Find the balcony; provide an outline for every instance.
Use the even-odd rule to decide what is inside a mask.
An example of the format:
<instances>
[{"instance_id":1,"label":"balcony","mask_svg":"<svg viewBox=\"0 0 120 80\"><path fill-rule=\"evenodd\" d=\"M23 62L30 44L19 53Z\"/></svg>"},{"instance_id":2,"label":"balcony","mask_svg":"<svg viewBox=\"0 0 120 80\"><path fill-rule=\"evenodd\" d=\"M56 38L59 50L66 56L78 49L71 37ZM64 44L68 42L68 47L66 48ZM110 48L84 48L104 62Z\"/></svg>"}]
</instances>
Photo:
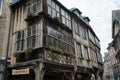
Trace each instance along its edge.
<instances>
[{"instance_id":1,"label":"balcony","mask_svg":"<svg viewBox=\"0 0 120 80\"><path fill-rule=\"evenodd\" d=\"M26 7L26 19L24 20L29 21L33 20L33 19L38 17L39 15L39 13L41 13L43 9L42 8L42 0L36 0L38 1L34 0L30 0L32 1L27 1L26 5L25 9Z\"/></svg>"},{"instance_id":2,"label":"balcony","mask_svg":"<svg viewBox=\"0 0 120 80\"><path fill-rule=\"evenodd\" d=\"M56 63L60 64L75 65L75 57L67 54L65 54L54 52L49 49L45 48L40 48L36 49L31 50L33 51L28 51L27 55L28 54L27 56L25 51L23 52L19 52L19 57L17 54L16 57L16 61L17 63L22 62L24 62L37 59L43 59L44 61Z\"/></svg>"}]
</instances>

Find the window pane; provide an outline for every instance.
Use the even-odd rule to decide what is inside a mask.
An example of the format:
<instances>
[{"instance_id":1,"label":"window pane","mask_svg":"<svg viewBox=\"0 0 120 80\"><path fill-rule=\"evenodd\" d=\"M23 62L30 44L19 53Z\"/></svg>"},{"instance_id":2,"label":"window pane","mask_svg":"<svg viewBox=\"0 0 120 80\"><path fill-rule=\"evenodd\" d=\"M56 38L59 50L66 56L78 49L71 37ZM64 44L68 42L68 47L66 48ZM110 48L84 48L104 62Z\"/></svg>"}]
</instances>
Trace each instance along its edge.
<instances>
[{"instance_id":1,"label":"window pane","mask_svg":"<svg viewBox=\"0 0 120 80\"><path fill-rule=\"evenodd\" d=\"M32 26L32 35L36 34L36 26Z\"/></svg>"},{"instance_id":2,"label":"window pane","mask_svg":"<svg viewBox=\"0 0 120 80\"><path fill-rule=\"evenodd\" d=\"M60 6L56 5L56 9L58 13L60 10L59 11L59 7Z\"/></svg>"},{"instance_id":3,"label":"window pane","mask_svg":"<svg viewBox=\"0 0 120 80\"><path fill-rule=\"evenodd\" d=\"M31 27L29 27L27 31L27 36L30 36L31 34Z\"/></svg>"},{"instance_id":4,"label":"window pane","mask_svg":"<svg viewBox=\"0 0 120 80\"><path fill-rule=\"evenodd\" d=\"M17 41L16 46L17 44L17 51L21 50L20 49L20 41Z\"/></svg>"},{"instance_id":5,"label":"window pane","mask_svg":"<svg viewBox=\"0 0 120 80\"><path fill-rule=\"evenodd\" d=\"M64 42L63 44L63 50L66 54L67 52L67 46Z\"/></svg>"},{"instance_id":6,"label":"window pane","mask_svg":"<svg viewBox=\"0 0 120 80\"><path fill-rule=\"evenodd\" d=\"M18 32L17 40L21 39L21 32Z\"/></svg>"},{"instance_id":7,"label":"window pane","mask_svg":"<svg viewBox=\"0 0 120 80\"><path fill-rule=\"evenodd\" d=\"M75 27L75 33L79 34L79 27L77 22L74 23Z\"/></svg>"},{"instance_id":8,"label":"window pane","mask_svg":"<svg viewBox=\"0 0 120 80\"><path fill-rule=\"evenodd\" d=\"M39 12L41 9L41 0L39 0L37 3L37 11Z\"/></svg>"},{"instance_id":9,"label":"window pane","mask_svg":"<svg viewBox=\"0 0 120 80\"><path fill-rule=\"evenodd\" d=\"M64 17L65 16L64 11L65 10L61 9L61 13Z\"/></svg>"},{"instance_id":10,"label":"window pane","mask_svg":"<svg viewBox=\"0 0 120 80\"><path fill-rule=\"evenodd\" d=\"M24 40L22 40L21 43L21 50L25 49L24 48Z\"/></svg>"},{"instance_id":11,"label":"window pane","mask_svg":"<svg viewBox=\"0 0 120 80\"><path fill-rule=\"evenodd\" d=\"M48 4L51 5L51 0L48 0Z\"/></svg>"},{"instance_id":12,"label":"window pane","mask_svg":"<svg viewBox=\"0 0 120 80\"><path fill-rule=\"evenodd\" d=\"M68 14L67 12L65 16L68 20L69 16L68 18Z\"/></svg>"},{"instance_id":13,"label":"window pane","mask_svg":"<svg viewBox=\"0 0 120 80\"><path fill-rule=\"evenodd\" d=\"M55 2L52 1L52 6L55 10Z\"/></svg>"},{"instance_id":14,"label":"window pane","mask_svg":"<svg viewBox=\"0 0 120 80\"><path fill-rule=\"evenodd\" d=\"M52 10L52 16L53 18L56 17L56 12L53 8Z\"/></svg>"},{"instance_id":15,"label":"window pane","mask_svg":"<svg viewBox=\"0 0 120 80\"><path fill-rule=\"evenodd\" d=\"M57 12L57 17L60 17L60 13Z\"/></svg>"},{"instance_id":16,"label":"window pane","mask_svg":"<svg viewBox=\"0 0 120 80\"><path fill-rule=\"evenodd\" d=\"M82 36L85 40L86 38L86 32L85 28L82 27L81 31L82 29Z\"/></svg>"},{"instance_id":17,"label":"window pane","mask_svg":"<svg viewBox=\"0 0 120 80\"><path fill-rule=\"evenodd\" d=\"M34 4L33 7L33 13L36 13L37 9L36 11L36 6L38 5Z\"/></svg>"},{"instance_id":18,"label":"window pane","mask_svg":"<svg viewBox=\"0 0 120 80\"><path fill-rule=\"evenodd\" d=\"M57 40L55 39L53 39L54 47L57 47Z\"/></svg>"},{"instance_id":19,"label":"window pane","mask_svg":"<svg viewBox=\"0 0 120 80\"><path fill-rule=\"evenodd\" d=\"M82 57L81 45L77 44L76 43L77 55L79 58L83 58Z\"/></svg>"},{"instance_id":20,"label":"window pane","mask_svg":"<svg viewBox=\"0 0 120 80\"><path fill-rule=\"evenodd\" d=\"M48 6L48 14L51 15L51 8L52 7Z\"/></svg>"},{"instance_id":21,"label":"window pane","mask_svg":"<svg viewBox=\"0 0 120 80\"><path fill-rule=\"evenodd\" d=\"M71 21L68 21L69 28L71 29Z\"/></svg>"},{"instance_id":22,"label":"window pane","mask_svg":"<svg viewBox=\"0 0 120 80\"><path fill-rule=\"evenodd\" d=\"M58 41L58 48L62 49L62 41Z\"/></svg>"},{"instance_id":23,"label":"window pane","mask_svg":"<svg viewBox=\"0 0 120 80\"><path fill-rule=\"evenodd\" d=\"M65 24L65 19L62 15L62 23Z\"/></svg>"},{"instance_id":24,"label":"window pane","mask_svg":"<svg viewBox=\"0 0 120 80\"><path fill-rule=\"evenodd\" d=\"M24 33L25 35L24 30L20 31L22 32L22 39L24 39Z\"/></svg>"},{"instance_id":25,"label":"window pane","mask_svg":"<svg viewBox=\"0 0 120 80\"><path fill-rule=\"evenodd\" d=\"M69 26L69 22L67 18L66 21L66 25Z\"/></svg>"},{"instance_id":26,"label":"window pane","mask_svg":"<svg viewBox=\"0 0 120 80\"><path fill-rule=\"evenodd\" d=\"M85 59L88 59L88 52L87 47L84 46L84 55Z\"/></svg>"},{"instance_id":27,"label":"window pane","mask_svg":"<svg viewBox=\"0 0 120 80\"><path fill-rule=\"evenodd\" d=\"M28 7L28 14L32 13L31 12L31 10L29 9L31 9L29 5Z\"/></svg>"},{"instance_id":28,"label":"window pane","mask_svg":"<svg viewBox=\"0 0 120 80\"><path fill-rule=\"evenodd\" d=\"M32 39L32 47L35 47L36 37L37 36L33 36Z\"/></svg>"},{"instance_id":29,"label":"window pane","mask_svg":"<svg viewBox=\"0 0 120 80\"><path fill-rule=\"evenodd\" d=\"M52 39L49 35L48 38L48 46L52 46Z\"/></svg>"}]
</instances>

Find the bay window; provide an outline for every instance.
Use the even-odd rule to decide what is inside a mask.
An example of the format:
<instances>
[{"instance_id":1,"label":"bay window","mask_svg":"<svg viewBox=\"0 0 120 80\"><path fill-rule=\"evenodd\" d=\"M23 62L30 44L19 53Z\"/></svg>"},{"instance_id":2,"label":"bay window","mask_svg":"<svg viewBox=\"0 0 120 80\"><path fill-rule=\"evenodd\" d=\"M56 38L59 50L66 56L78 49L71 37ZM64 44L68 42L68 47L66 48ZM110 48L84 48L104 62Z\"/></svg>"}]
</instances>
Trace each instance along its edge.
<instances>
[{"instance_id":1,"label":"bay window","mask_svg":"<svg viewBox=\"0 0 120 80\"><path fill-rule=\"evenodd\" d=\"M73 49L73 44L72 40L70 36L67 35L69 34L65 34L65 30L63 34L62 32L55 30L57 29L52 28L52 25L48 25L48 46L51 47L57 47L61 49L61 51L62 49L64 53L69 53L73 52L74 54Z\"/></svg>"},{"instance_id":2,"label":"bay window","mask_svg":"<svg viewBox=\"0 0 120 80\"><path fill-rule=\"evenodd\" d=\"M59 17L61 19L61 22L65 25L70 28L69 29L71 29L71 18L70 15L65 10L59 7L60 6L53 1L52 0L48 0L47 4L48 3L48 14L52 16L52 18ZM61 10L61 11L60 11ZM61 13L60 13L61 12Z\"/></svg>"},{"instance_id":3,"label":"bay window","mask_svg":"<svg viewBox=\"0 0 120 80\"><path fill-rule=\"evenodd\" d=\"M42 41L41 37L42 39L41 34L42 36L41 29L42 31L41 27L43 27L39 24L35 24L35 25L30 26L26 28L23 30L21 30L15 33L15 52L18 51L22 51L26 49L27 48L34 48L41 47L41 41L42 43L41 39Z\"/></svg>"},{"instance_id":4,"label":"bay window","mask_svg":"<svg viewBox=\"0 0 120 80\"><path fill-rule=\"evenodd\" d=\"M71 20L70 16L65 10L61 9L61 11L62 23L69 27L71 30Z\"/></svg>"},{"instance_id":5,"label":"bay window","mask_svg":"<svg viewBox=\"0 0 120 80\"><path fill-rule=\"evenodd\" d=\"M60 17L60 12L59 7L54 1L48 0L48 14L52 16L53 18L56 17Z\"/></svg>"},{"instance_id":6,"label":"bay window","mask_svg":"<svg viewBox=\"0 0 120 80\"><path fill-rule=\"evenodd\" d=\"M32 1L28 2L27 9L27 15L35 13L42 11L42 6L41 2L43 1L40 0L30 0Z\"/></svg>"}]
</instances>

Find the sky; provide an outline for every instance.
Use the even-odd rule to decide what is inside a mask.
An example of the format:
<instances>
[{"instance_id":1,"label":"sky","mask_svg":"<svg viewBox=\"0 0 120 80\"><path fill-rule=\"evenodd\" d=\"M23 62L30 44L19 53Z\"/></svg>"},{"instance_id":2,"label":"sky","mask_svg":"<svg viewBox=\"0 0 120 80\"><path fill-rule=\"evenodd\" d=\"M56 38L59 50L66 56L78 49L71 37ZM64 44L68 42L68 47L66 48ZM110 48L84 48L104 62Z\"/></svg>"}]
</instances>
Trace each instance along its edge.
<instances>
[{"instance_id":1,"label":"sky","mask_svg":"<svg viewBox=\"0 0 120 80\"><path fill-rule=\"evenodd\" d=\"M112 40L112 10L116 10L120 9L120 0L57 0L60 2L67 8L70 9L74 7L79 9L82 13L83 16L87 16L89 17L91 21L90 20L90 24L96 34L100 40L101 50L102 56L104 52L107 52L108 42L109 44Z\"/></svg>"}]
</instances>

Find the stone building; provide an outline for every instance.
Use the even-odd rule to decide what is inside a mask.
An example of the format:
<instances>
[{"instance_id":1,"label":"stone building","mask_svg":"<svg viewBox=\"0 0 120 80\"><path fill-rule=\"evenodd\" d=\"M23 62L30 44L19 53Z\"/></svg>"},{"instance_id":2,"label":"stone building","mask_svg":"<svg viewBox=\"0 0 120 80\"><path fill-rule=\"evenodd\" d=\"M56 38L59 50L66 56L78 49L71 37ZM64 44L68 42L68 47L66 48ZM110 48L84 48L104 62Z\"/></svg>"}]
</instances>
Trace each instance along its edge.
<instances>
[{"instance_id":1,"label":"stone building","mask_svg":"<svg viewBox=\"0 0 120 80\"><path fill-rule=\"evenodd\" d=\"M112 15L112 39L113 37L112 47L114 48L115 52L115 56L117 61L116 62L112 67L113 67L114 79L116 80L120 80L120 10L113 10Z\"/></svg>"},{"instance_id":2,"label":"stone building","mask_svg":"<svg viewBox=\"0 0 120 80\"><path fill-rule=\"evenodd\" d=\"M10 47L9 53L11 56L11 63L7 68L7 75L6 79L9 80L18 80L16 79L22 80L26 77L26 80L91 80L91 78L95 78L97 80L102 80L102 76L101 73L103 72L102 61L102 57L100 53L100 41L89 24L89 20L90 21L88 17L83 17L80 12L77 8L73 8L69 10L60 3L59 1L55 0L14 0L14 1L11 5L11 23L10 42L12 47ZM93 51L90 49L94 49Z\"/></svg>"},{"instance_id":3,"label":"stone building","mask_svg":"<svg viewBox=\"0 0 120 80\"><path fill-rule=\"evenodd\" d=\"M5 65L4 65L6 58L6 52L7 46L8 36L8 32L9 28L8 30L9 22L8 24L9 20L8 22L9 18L9 11L8 4L10 4L11 0L0 0L0 80L3 80L3 76L4 70Z\"/></svg>"},{"instance_id":4,"label":"stone building","mask_svg":"<svg viewBox=\"0 0 120 80\"><path fill-rule=\"evenodd\" d=\"M113 61L113 57L110 52L105 52L104 55L104 72L103 76L104 78L102 79L107 80L114 80L113 76L114 78L113 74L113 70L112 67L113 63L112 63Z\"/></svg>"}]
</instances>

